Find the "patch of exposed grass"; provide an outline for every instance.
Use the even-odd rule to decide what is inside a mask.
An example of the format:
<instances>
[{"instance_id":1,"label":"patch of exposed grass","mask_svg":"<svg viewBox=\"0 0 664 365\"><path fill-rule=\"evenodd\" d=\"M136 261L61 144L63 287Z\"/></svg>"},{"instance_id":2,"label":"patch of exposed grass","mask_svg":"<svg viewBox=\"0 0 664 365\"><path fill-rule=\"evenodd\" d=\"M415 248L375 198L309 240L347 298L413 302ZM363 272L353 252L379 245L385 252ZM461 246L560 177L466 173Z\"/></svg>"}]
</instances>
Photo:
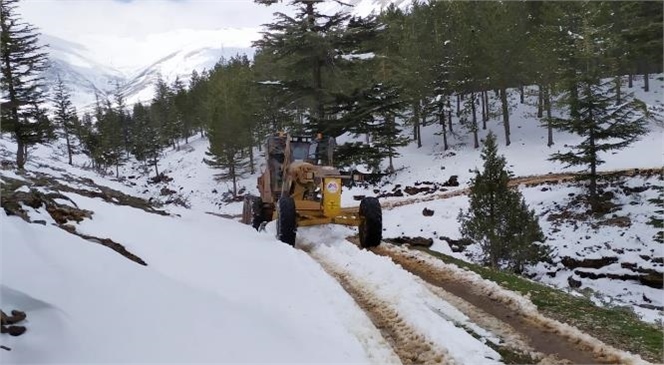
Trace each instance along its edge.
<instances>
[{"instance_id":1,"label":"patch of exposed grass","mask_svg":"<svg viewBox=\"0 0 664 365\"><path fill-rule=\"evenodd\" d=\"M649 200L647 201L658 206L663 207L664 207L664 198L660 197L658 197L656 198L647 199Z\"/></svg>"},{"instance_id":2,"label":"patch of exposed grass","mask_svg":"<svg viewBox=\"0 0 664 365\"><path fill-rule=\"evenodd\" d=\"M656 216L651 216L649 222L648 220L647 224L659 229L660 229L664 228L664 219L661 218Z\"/></svg>"},{"instance_id":3,"label":"patch of exposed grass","mask_svg":"<svg viewBox=\"0 0 664 365\"><path fill-rule=\"evenodd\" d=\"M518 292L524 295L529 294L531 300L543 314L564 323L569 324L617 348L641 355L645 359L652 362L660 363L664 362L664 351L662 346L664 342L664 335L661 328L641 321L631 310L624 308L604 308L596 306L588 299L584 297L577 297L511 273L498 271L460 260L441 253L424 248L416 248L444 261L472 271L478 274L483 278L497 283L507 289Z\"/></svg>"}]
</instances>

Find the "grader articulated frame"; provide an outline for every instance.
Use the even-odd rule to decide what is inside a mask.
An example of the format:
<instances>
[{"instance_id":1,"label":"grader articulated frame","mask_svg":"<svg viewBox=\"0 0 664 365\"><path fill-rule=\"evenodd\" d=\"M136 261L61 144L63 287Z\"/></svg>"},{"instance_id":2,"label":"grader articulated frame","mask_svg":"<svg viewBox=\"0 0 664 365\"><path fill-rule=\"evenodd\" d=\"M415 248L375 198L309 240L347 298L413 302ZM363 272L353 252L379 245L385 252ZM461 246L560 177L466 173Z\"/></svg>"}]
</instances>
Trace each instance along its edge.
<instances>
[{"instance_id":1,"label":"grader articulated frame","mask_svg":"<svg viewBox=\"0 0 664 365\"><path fill-rule=\"evenodd\" d=\"M342 180L352 177L342 175L338 169L333 166L334 138L323 139L320 135L315 139L308 137L292 137L286 134L281 133L268 137L266 149L266 168L258 179L258 189L260 196L247 196L244 202L242 219L243 223L250 224L257 229L266 221L276 220L277 238L290 245L295 245L297 226L308 226L332 223L358 227L361 247L378 246L382 238L382 213L379 201L372 197L363 198L359 207L349 208L341 208Z\"/></svg>"}]
</instances>

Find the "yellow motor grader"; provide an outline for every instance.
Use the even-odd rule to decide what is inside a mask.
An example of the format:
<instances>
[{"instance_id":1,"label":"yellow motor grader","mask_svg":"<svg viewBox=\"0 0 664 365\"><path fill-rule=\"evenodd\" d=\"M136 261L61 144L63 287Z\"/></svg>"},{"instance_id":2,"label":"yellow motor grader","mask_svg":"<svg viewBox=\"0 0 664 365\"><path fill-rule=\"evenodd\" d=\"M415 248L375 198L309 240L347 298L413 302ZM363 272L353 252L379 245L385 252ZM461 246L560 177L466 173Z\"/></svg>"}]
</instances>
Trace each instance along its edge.
<instances>
[{"instance_id":1,"label":"yellow motor grader","mask_svg":"<svg viewBox=\"0 0 664 365\"><path fill-rule=\"evenodd\" d=\"M266 148L266 165L257 185L260 196L246 196L243 207L242 222L258 229L267 221L276 220L277 238L286 244L295 245L297 227L333 223L359 227L360 243L362 247L371 247L379 245L382 238L382 213L379 201L373 197L363 198L359 207L349 208L341 208L342 180L353 178L343 174L333 166L334 138L325 139L319 134L316 138L292 136L282 133L268 137Z\"/></svg>"}]
</instances>

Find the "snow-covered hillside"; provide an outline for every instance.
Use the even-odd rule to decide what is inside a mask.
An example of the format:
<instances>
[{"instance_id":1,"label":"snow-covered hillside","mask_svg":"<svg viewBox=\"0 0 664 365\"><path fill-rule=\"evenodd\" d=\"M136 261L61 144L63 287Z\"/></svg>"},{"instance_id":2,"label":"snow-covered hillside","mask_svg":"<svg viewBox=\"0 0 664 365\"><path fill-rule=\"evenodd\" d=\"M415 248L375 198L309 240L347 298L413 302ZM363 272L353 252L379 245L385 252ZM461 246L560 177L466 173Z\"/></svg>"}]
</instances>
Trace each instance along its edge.
<instances>
[{"instance_id":1,"label":"snow-covered hillside","mask_svg":"<svg viewBox=\"0 0 664 365\"><path fill-rule=\"evenodd\" d=\"M71 91L72 97L72 103L78 107L84 107L94 102L96 93L103 97L107 95L119 85L124 85L127 77L123 72L98 62L87 48L82 45L47 35L42 35L41 41L48 45L49 61L49 67L45 72L45 79L49 87L56 85L58 76Z\"/></svg>"},{"instance_id":2,"label":"snow-covered hillside","mask_svg":"<svg viewBox=\"0 0 664 365\"><path fill-rule=\"evenodd\" d=\"M395 363L395 357L378 332L336 282L302 252L277 243L272 235L260 235L248 226L201 212L176 208L167 216L88 196L103 189L118 189L118 196L133 189L76 168L63 169L49 156L41 157L36 153L22 176L7 170L0 171L3 187L14 186L18 192L61 193L56 202L83 214L88 210L91 215L78 224L72 223L77 235L59 227L45 207L35 209L25 206L32 224L2 211L2 284L0 288L0 302L3 310L18 309L28 312L27 333L20 337L3 337L1 343L12 350L0 352L1 363L55 363L198 362L312 363L324 360L336 363ZM148 265L142 266L97 243L104 239L119 243ZM56 188L50 183L69 186L76 192L63 192L64 187ZM48 184L37 187L35 178ZM4 199L11 192L3 191Z\"/></svg>"},{"instance_id":3,"label":"snow-covered hillside","mask_svg":"<svg viewBox=\"0 0 664 365\"><path fill-rule=\"evenodd\" d=\"M147 201L131 196L140 187L95 175L88 171L62 164L59 153L48 145L33 150L25 172L18 174L10 167L12 142L0 140L3 167L0 171L4 209L0 214L2 233L2 283L0 287L0 307L7 312L17 309L27 312L26 333L18 337L3 336L0 360L4 363L181 362L246 363L505 363L502 353L523 353L528 359L554 361L560 357L592 362L596 355L636 364L643 363L642 358L607 345L562 323L543 317L528 299L449 264L443 268L506 301L510 313L546 322L561 334L549 334L534 324L516 326L518 331L534 336L553 336L560 350L534 343L503 322L491 318L463 300L428 285L388 259L360 249L345 239L353 231L344 227L315 227L302 230L298 250L275 240L273 222L262 233L236 221L173 205L155 209ZM558 344L568 338L594 350L579 350L570 345Z\"/></svg>"},{"instance_id":4,"label":"snow-covered hillside","mask_svg":"<svg viewBox=\"0 0 664 365\"><path fill-rule=\"evenodd\" d=\"M6 312L16 308L27 312L27 333L18 337L3 336L0 344L12 350L0 352L2 363L177 362L282 362L395 363L412 358L417 362L498 363L507 361L496 348L527 353L530 359L546 359L550 350L541 339L535 345L522 335L533 328L511 328L464 301L426 283L387 258L357 248L346 239L356 230L332 226L301 228L297 250L276 241L272 222L263 233L238 223L242 203L232 200L229 182L215 180L216 171L203 162L209 142L199 136L176 150L166 150L159 168L169 179L151 182L152 170L133 162L120 169L121 178L85 170L86 158L78 154L70 167L60 144L32 147L25 173L17 174L12 167L16 145L3 135L0 144L2 192L4 211L0 213L2 232L2 271L0 307ZM661 214L662 177L658 175L614 182L616 208L610 217L566 220L581 213L573 201L583 188L569 183L520 187L529 205L534 208L556 256L552 264L542 264L527 270L534 279L609 306L628 306L650 323L663 320L662 289L640 284L635 275L647 272L662 272L664 252L654 236L662 230L651 222ZM355 196L383 194L401 190L403 196L383 196L384 239L418 236L432 241L432 249L470 262L476 259L477 247L471 245L459 250L457 213L469 203L464 195L442 199L417 189L445 182L456 174L460 186L443 187L449 194L467 188L474 168L481 166L479 151L473 149L464 133L452 139L453 149L443 153L435 125L423 129L424 147L405 146L395 162L398 172L377 187L354 187L344 193L344 205L358 205ZM545 147L545 131L534 122L531 105L517 105L513 115L512 146L499 146L517 176L575 171L546 160L548 154L576 141L573 136L556 133L554 147ZM471 287L486 288L492 298L505 298L506 313L521 315L557 328L574 342L584 343L616 361L640 363L640 358L606 346L572 328L542 316L528 299L457 268L443 268L454 273L451 282L472 282ZM603 171L625 168L662 168L662 125L650 125L650 133L626 150L607 155ZM650 93L636 92L652 106L661 108L664 82L658 75ZM594 362L588 352L567 349L559 356L583 362ZM239 182L243 193L255 193L256 174L248 174ZM606 259L599 268L575 267L577 262ZM502 125L494 118L487 124L500 138ZM385 244L386 253L401 253L410 251ZM433 211L432 216L423 216L424 207Z\"/></svg>"},{"instance_id":5,"label":"snow-covered hillside","mask_svg":"<svg viewBox=\"0 0 664 365\"><path fill-rule=\"evenodd\" d=\"M615 197L615 203L621 208L611 214L628 217L630 224L624 227L601 225L602 220L591 221L577 229L574 224L554 221L555 216L563 211L579 209L569 204L583 192L581 187L568 184L522 188L528 203L536 210L550 245L556 252L555 265L540 268L532 273L540 280L567 290L583 293L604 304L631 306L648 321L664 320L662 290L643 285L634 280L613 280L601 277L593 279L593 275L622 275L627 278L639 274L638 270L663 271L660 260L664 255L661 244L653 239L659 230L649 222L660 208L649 200L656 199L663 181L656 177L634 178L625 182L625 191ZM457 130L458 136L451 139L452 149L443 152L437 125L423 128L423 147L418 149L414 143L400 150L401 156L395 160L396 175L385 179L380 187L350 188L342 197L344 206L357 206L357 196L387 195L401 189L402 196L387 196L380 199L387 204L427 197L425 193L411 195L403 190L409 186L424 188L440 185L453 176L458 176L459 187L445 187L448 191L461 190L468 186L474 169L482 165L479 150L473 150L467 133ZM135 174L137 165L129 166L121 173L134 188L135 192L153 200L183 202L197 210L237 216L241 213L241 202L232 202L230 182L215 182L216 172L203 163L208 145L207 140L199 138L177 151L169 151L160 164L160 169L173 181L151 184L148 175ZM526 104L517 104L512 116L512 145L506 148L502 142L502 127L498 117L489 120L487 131L481 131L481 138L490 130L498 135L500 153L506 156L510 168L516 176L542 175L577 172L578 168L567 168L559 163L547 160L550 154L578 141L578 137L558 132L554 134L555 146L546 147L546 131L534 119L532 102L535 97L530 95ZM459 210L467 207L467 197L460 197L398 208L385 212L385 237L420 236L434 239L434 249L470 261L478 248L472 247L465 253L455 253L443 236L455 240L460 237L456 220ZM601 171L656 168L662 168L662 138L664 126L656 122L649 127L651 132L629 148L602 156L607 162L600 167ZM660 75L652 79L652 91L648 93L641 91L637 80L633 92L657 111L663 108L664 81ZM619 257L617 261L597 270L566 268L560 261L565 257L577 259L598 259L604 257ZM243 192L256 194L256 174L246 176L239 181ZM421 211L426 207L435 211L435 217L423 217ZM631 195L629 189L646 190ZM420 217L407 223L406 217Z\"/></svg>"}]
</instances>

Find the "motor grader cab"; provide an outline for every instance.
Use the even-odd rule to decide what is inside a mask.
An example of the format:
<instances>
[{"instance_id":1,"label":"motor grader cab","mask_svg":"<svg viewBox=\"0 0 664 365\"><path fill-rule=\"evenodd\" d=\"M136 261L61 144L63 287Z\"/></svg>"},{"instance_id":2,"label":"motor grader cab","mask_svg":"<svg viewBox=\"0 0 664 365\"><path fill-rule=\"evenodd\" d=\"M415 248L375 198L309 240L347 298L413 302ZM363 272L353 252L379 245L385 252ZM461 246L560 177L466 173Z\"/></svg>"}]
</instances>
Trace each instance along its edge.
<instances>
[{"instance_id":1,"label":"motor grader cab","mask_svg":"<svg viewBox=\"0 0 664 365\"><path fill-rule=\"evenodd\" d=\"M333 138L324 138L319 134L316 138L304 137L294 137L281 133L268 137L266 145L266 160L264 172L259 176L257 185L260 197L247 196L244 202L242 219L243 223L252 225L257 229L266 221L276 220L277 238L290 245L294 245L296 236L297 227L333 223L359 227L360 243L362 247L378 246L382 238L382 212L378 199L371 197L363 198L359 207L349 208L341 208L342 179L350 179L333 166L335 145Z\"/></svg>"}]
</instances>

